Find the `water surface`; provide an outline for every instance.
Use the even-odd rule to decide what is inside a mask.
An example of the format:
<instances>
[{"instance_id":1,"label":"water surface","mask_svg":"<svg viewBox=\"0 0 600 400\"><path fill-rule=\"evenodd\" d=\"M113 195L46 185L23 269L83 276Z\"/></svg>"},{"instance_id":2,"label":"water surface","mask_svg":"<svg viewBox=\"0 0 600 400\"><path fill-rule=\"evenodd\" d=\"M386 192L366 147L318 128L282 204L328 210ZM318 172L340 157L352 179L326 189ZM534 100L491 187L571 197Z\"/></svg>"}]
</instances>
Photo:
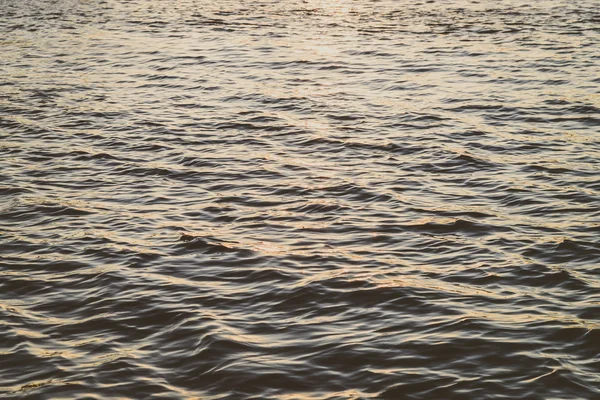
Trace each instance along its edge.
<instances>
[{"instance_id":1,"label":"water surface","mask_svg":"<svg viewBox=\"0 0 600 400\"><path fill-rule=\"evenodd\" d=\"M600 135L600 9L596 0L476 1L307 0L303 1L113 0L0 0L0 395L7 398L400 399L600 399Z\"/></svg>"}]
</instances>

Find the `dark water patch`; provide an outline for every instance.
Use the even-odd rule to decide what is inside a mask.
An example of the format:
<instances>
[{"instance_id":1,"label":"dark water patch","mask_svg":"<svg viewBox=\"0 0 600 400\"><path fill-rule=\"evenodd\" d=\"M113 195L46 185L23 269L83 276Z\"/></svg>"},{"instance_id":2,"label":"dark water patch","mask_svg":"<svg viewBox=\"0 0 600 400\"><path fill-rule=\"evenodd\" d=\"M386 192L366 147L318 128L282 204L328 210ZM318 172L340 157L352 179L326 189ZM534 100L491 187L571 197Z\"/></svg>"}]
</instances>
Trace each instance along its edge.
<instances>
[{"instance_id":1,"label":"dark water patch","mask_svg":"<svg viewBox=\"0 0 600 400\"><path fill-rule=\"evenodd\" d=\"M25 194L32 193L32 191L28 189L24 188L10 187L2 186L4 187L0 187L0 196L8 196L21 194Z\"/></svg>"},{"instance_id":2,"label":"dark water patch","mask_svg":"<svg viewBox=\"0 0 600 400\"><path fill-rule=\"evenodd\" d=\"M600 258L600 245L594 242L578 241L568 239L564 239L556 243L541 243L533 245L524 251L524 255L547 262L551 264L570 262L568 263L597 262Z\"/></svg>"},{"instance_id":3,"label":"dark water patch","mask_svg":"<svg viewBox=\"0 0 600 400\"><path fill-rule=\"evenodd\" d=\"M479 236L489 234L495 234L504 231L511 231L511 228L500 227L462 219L456 219L455 221L445 224L446 223L427 222L423 224L407 225L404 227L410 231L425 232L432 234L465 234L471 236Z\"/></svg>"},{"instance_id":4,"label":"dark water patch","mask_svg":"<svg viewBox=\"0 0 600 400\"><path fill-rule=\"evenodd\" d=\"M207 239L186 234L183 234L179 240L184 243L178 246L180 249L184 249L190 251L199 251L208 254L234 253L251 254L251 250L241 247L238 243Z\"/></svg>"}]
</instances>

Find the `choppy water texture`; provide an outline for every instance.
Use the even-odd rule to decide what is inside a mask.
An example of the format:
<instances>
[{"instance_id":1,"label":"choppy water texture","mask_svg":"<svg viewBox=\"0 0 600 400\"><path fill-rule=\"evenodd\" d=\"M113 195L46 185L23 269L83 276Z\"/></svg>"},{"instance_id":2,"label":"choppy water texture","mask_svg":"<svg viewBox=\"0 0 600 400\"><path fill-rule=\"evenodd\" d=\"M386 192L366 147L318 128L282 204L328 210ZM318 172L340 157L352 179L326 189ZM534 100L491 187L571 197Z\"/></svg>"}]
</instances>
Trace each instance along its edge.
<instances>
[{"instance_id":1,"label":"choppy water texture","mask_svg":"<svg viewBox=\"0 0 600 400\"><path fill-rule=\"evenodd\" d=\"M600 399L600 9L596 0L481 1L259 0L255 1L161 0L0 0L0 394L4 398L406 399Z\"/></svg>"}]
</instances>

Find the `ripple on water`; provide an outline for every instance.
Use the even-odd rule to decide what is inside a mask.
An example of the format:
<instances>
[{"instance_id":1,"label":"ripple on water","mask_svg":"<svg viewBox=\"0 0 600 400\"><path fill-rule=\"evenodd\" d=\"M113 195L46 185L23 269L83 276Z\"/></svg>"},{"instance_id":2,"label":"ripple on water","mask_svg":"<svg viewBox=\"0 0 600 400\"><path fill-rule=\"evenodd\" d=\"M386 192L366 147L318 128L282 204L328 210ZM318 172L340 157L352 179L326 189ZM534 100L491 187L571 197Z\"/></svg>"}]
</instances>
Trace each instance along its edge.
<instances>
[{"instance_id":1,"label":"ripple on water","mask_svg":"<svg viewBox=\"0 0 600 400\"><path fill-rule=\"evenodd\" d=\"M29 0L0 3L2 61L0 69L0 395L9 398L59 398L363 399L600 398L599 327L598 155L598 9L594 1L484 2L451 1L402 4L393 1L277 2L114 0L95 2Z\"/></svg>"}]
</instances>

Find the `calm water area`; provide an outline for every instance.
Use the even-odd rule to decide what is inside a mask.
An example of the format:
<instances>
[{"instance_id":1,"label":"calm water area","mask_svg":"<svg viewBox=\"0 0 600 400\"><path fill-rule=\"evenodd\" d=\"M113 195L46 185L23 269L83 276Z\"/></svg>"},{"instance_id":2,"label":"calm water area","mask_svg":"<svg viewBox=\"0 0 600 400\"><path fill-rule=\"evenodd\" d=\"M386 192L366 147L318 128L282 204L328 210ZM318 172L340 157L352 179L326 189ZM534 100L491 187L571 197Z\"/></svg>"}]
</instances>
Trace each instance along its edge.
<instances>
[{"instance_id":1,"label":"calm water area","mask_svg":"<svg viewBox=\"0 0 600 400\"><path fill-rule=\"evenodd\" d=\"M0 399L266 399L297 400L346 399L600 399L600 3L596 0L416 0L0 0Z\"/></svg>"}]
</instances>

